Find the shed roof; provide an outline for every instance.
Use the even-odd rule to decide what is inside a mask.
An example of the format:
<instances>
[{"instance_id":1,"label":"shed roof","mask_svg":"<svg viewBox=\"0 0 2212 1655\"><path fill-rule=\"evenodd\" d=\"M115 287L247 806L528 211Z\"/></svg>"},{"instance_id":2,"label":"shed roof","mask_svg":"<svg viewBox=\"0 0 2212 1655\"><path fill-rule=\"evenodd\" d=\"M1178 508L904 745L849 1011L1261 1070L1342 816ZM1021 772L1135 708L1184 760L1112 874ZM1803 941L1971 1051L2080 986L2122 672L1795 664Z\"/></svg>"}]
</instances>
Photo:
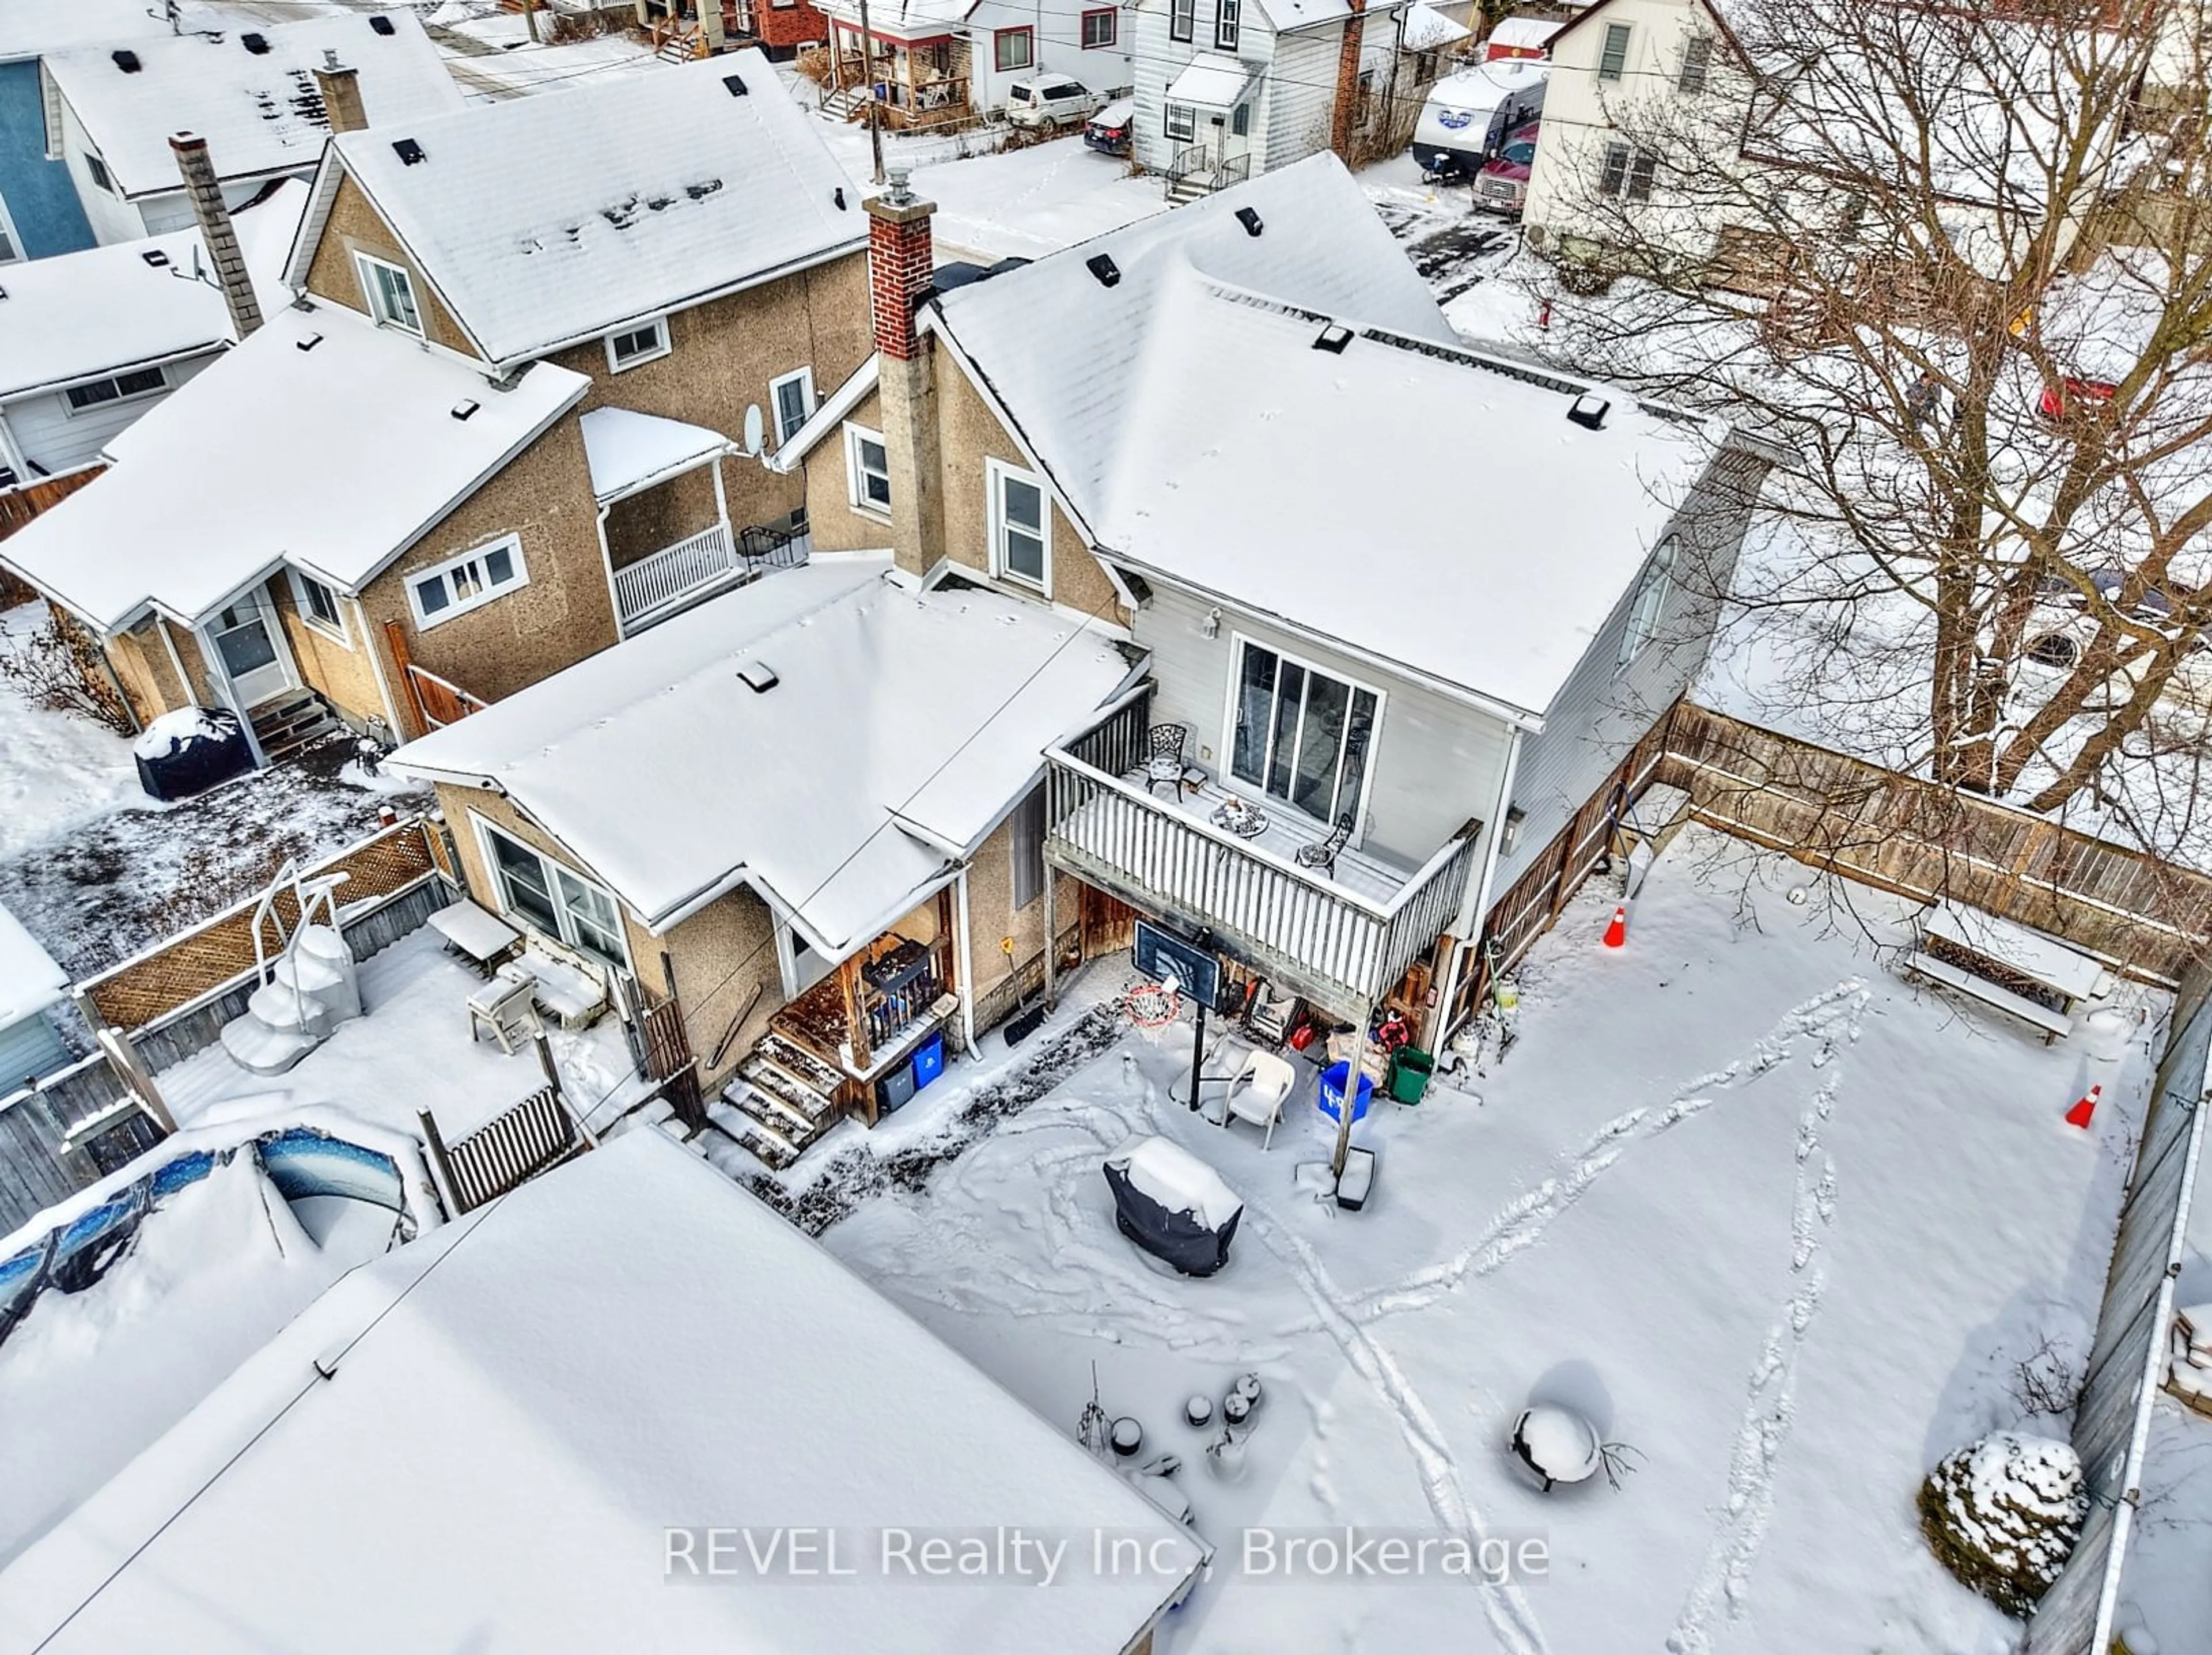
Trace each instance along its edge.
<instances>
[{"instance_id":1,"label":"shed roof","mask_svg":"<svg viewBox=\"0 0 2212 1655\"><path fill-rule=\"evenodd\" d=\"M284 310L111 442L112 470L8 538L4 558L41 590L103 630L120 630L152 607L191 624L287 562L354 592L432 527L584 395L591 380L551 364L536 364L505 391L465 365L337 306Z\"/></svg>"},{"instance_id":2,"label":"shed roof","mask_svg":"<svg viewBox=\"0 0 2212 1655\"><path fill-rule=\"evenodd\" d=\"M483 1649L802 1652L861 1648L902 1655L969 1648L1118 1652L1147 1626L1202 1563L1201 1546L1139 1493L763 1205L654 1131L634 1132L349 1275L245 1364L220 1389L0 1575L0 1641L64 1652L176 1647L380 1652L453 1647L457 1628ZM1158 1550L1159 1570L1114 1575L1071 1555L1049 1590L1020 1579L913 1581L878 1566L877 1529L1129 1534ZM665 1525L723 1526L804 1524L836 1528L852 1579L672 1577Z\"/></svg>"},{"instance_id":3,"label":"shed roof","mask_svg":"<svg viewBox=\"0 0 2212 1655\"><path fill-rule=\"evenodd\" d=\"M0 276L0 399L10 399L140 366L198 354L236 342L226 301L213 282L191 279L195 265L208 266L197 228L10 265ZM307 198L306 185L286 179L264 200L233 216L243 251L265 314L289 301L280 272Z\"/></svg>"},{"instance_id":4,"label":"shed roof","mask_svg":"<svg viewBox=\"0 0 2212 1655\"><path fill-rule=\"evenodd\" d=\"M586 412L579 421L595 498L602 505L639 491L696 466L717 454L736 452L732 443L719 432L675 420L623 409L603 407Z\"/></svg>"},{"instance_id":5,"label":"shed roof","mask_svg":"<svg viewBox=\"0 0 2212 1655\"><path fill-rule=\"evenodd\" d=\"M313 70L331 51L357 72L364 109L379 129L459 109L462 97L412 10L400 9L373 15L346 15L211 34L194 33L133 40L126 55L138 67L127 70L106 45L47 55L42 65L127 198L161 194L182 188L170 137L187 130L206 139L219 177L235 179L313 168L331 133Z\"/></svg>"},{"instance_id":6,"label":"shed roof","mask_svg":"<svg viewBox=\"0 0 2212 1655\"><path fill-rule=\"evenodd\" d=\"M387 762L399 772L477 786L494 782L657 930L741 882L799 921L811 944L836 959L887 927L940 878L1018 802L1042 768L1042 751L1121 688L1131 670L1105 629L979 589L914 591L889 581L886 556L825 557L715 599L403 748ZM775 686L759 692L739 676L753 662L770 669Z\"/></svg>"},{"instance_id":7,"label":"shed roof","mask_svg":"<svg viewBox=\"0 0 2212 1655\"><path fill-rule=\"evenodd\" d=\"M503 366L860 249L868 236L859 191L759 52L752 50L547 97L514 100L340 136L325 165L289 276L301 286L342 175L351 176L408 249L447 309L487 359Z\"/></svg>"},{"instance_id":8,"label":"shed roof","mask_svg":"<svg viewBox=\"0 0 2212 1655\"><path fill-rule=\"evenodd\" d=\"M1246 63L1232 56L1213 52L1201 52L1194 57L1170 85L1164 97L1172 102L1215 107L1232 107L1240 101L1264 66Z\"/></svg>"}]
</instances>

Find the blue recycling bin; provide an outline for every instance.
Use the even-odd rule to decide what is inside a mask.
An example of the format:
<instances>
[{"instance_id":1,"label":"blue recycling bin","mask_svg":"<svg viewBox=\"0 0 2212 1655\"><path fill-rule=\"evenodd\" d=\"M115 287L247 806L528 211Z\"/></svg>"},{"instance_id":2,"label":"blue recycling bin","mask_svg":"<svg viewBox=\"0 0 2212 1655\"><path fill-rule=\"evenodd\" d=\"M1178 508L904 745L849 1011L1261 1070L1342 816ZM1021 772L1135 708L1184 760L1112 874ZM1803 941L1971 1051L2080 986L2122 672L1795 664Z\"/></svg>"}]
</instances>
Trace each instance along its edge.
<instances>
[{"instance_id":1,"label":"blue recycling bin","mask_svg":"<svg viewBox=\"0 0 2212 1655\"><path fill-rule=\"evenodd\" d=\"M943 1073L945 1060L944 1037L941 1031L930 1037L915 1053L912 1060L915 1090L926 1087Z\"/></svg>"},{"instance_id":2,"label":"blue recycling bin","mask_svg":"<svg viewBox=\"0 0 2212 1655\"><path fill-rule=\"evenodd\" d=\"M1325 1068L1319 1076L1317 1104L1320 1114L1334 1125L1340 1121L1346 1081L1349 1069L1348 1062L1340 1062ZM1374 1089L1373 1080L1364 1073L1359 1076L1353 1102L1352 1119L1355 1127L1368 1116Z\"/></svg>"}]
</instances>

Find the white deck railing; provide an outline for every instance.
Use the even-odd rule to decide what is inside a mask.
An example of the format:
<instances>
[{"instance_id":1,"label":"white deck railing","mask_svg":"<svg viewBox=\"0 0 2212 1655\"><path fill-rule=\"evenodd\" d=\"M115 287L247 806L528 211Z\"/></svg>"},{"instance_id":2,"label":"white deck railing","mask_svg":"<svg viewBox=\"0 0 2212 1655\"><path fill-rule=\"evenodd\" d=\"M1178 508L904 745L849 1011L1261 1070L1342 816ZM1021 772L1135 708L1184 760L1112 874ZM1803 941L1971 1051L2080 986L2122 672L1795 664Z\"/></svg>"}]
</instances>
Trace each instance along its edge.
<instances>
[{"instance_id":1,"label":"white deck railing","mask_svg":"<svg viewBox=\"0 0 2212 1655\"><path fill-rule=\"evenodd\" d=\"M744 565L735 551L731 531L726 523L720 523L613 572L613 583L618 618L626 628L674 602L727 579Z\"/></svg>"}]
</instances>

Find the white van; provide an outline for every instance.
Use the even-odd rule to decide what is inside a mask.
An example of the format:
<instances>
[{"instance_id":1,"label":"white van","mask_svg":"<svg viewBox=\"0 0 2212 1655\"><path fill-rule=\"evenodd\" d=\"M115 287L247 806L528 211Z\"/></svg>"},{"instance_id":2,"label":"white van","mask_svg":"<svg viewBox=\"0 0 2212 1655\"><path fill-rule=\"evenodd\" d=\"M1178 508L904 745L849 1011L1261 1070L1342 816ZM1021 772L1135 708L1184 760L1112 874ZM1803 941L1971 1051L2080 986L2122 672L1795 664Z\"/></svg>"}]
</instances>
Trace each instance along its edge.
<instances>
[{"instance_id":1,"label":"white van","mask_svg":"<svg viewBox=\"0 0 2212 1655\"><path fill-rule=\"evenodd\" d=\"M1536 59L1508 58L1486 62L1437 82L1423 107L1415 131L1412 151L1417 162L1427 173L1445 177L1472 176L1497 152L1513 131L1540 117L1550 64Z\"/></svg>"},{"instance_id":2,"label":"white van","mask_svg":"<svg viewBox=\"0 0 2212 1655\"><path fill-rule=\"evenodd\" d=\"M1010 85L1005 111L1009 125L1024 128L1081 125L1102 107L1103 100L1081 83L1065 75L1044 74L1014 81Z\"/></svg>"}]
</instances>

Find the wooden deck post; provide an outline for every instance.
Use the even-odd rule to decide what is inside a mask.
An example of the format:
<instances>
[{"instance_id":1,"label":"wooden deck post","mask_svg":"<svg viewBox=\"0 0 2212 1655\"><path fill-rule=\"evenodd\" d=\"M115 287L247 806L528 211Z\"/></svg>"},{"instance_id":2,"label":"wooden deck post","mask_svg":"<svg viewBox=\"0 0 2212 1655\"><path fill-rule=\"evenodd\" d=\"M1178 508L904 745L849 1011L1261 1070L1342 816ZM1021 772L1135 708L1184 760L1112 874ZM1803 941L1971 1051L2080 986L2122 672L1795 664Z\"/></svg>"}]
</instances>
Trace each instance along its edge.
<instances>
[{"instance_id":1,"label":"wooden deck post","mask_svg":"<svg viewBox=\"0 0 2212 1655\"><path fill-rule=\"evenodd\" d=\"M837 968L846 1016L852 1067L855 1072L868 1069L873 1059L863 1004L863 993L860 970L865 948L850 954ZM871 1120L874 1117L874 1104L872 1095L867 1104Z\"/></svg>"},{"instance_id":2,"label":"wooden deck post","mask_svg":"<svg viewBox=\"0 0 2212 1655\"><path fill-rule=\"evenodd\" d=\"M1056 891L1058 870L1047 861L1044 872L1044 930L1043 1001L1048 1014L1057 1010L1058 984Z\"/></svg>"}]
</instances>

